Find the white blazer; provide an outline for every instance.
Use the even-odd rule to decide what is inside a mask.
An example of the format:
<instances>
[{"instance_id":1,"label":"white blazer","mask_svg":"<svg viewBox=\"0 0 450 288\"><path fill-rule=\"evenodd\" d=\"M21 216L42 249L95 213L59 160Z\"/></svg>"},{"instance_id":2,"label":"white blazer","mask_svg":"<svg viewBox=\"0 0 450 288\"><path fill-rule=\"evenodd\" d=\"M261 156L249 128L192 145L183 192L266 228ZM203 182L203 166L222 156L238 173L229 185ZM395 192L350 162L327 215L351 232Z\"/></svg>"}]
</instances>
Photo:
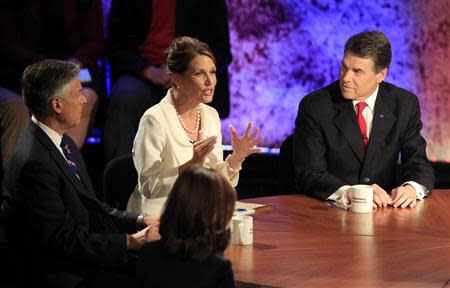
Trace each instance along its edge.
<instances>
[{"instance_id":1,"label":"white blazer","mask_svg":"<svg viewBox=\"0 0 450 288\"><path fill-rule=\"evenodd\" d=\"M165 97L157 104L148 109L141 117L138 130L135 138L132 153L134 162L138 175L138 183L127 204L127 211L138 213L142 212L152 215L158 215L162 214L166 200L174 183L178 176L178 167L193 158L193 147L177 116L170 89ZM237 185L239 174L231 172L227 161L223 160L222 140L220 119L216 110L208 105L200 104L201 120L201 127L205 139L211 136L217 136L217 142L213 150L207 157L204 165L217 170L227 178L233 186Z\"/></svg>"}]
</instances>

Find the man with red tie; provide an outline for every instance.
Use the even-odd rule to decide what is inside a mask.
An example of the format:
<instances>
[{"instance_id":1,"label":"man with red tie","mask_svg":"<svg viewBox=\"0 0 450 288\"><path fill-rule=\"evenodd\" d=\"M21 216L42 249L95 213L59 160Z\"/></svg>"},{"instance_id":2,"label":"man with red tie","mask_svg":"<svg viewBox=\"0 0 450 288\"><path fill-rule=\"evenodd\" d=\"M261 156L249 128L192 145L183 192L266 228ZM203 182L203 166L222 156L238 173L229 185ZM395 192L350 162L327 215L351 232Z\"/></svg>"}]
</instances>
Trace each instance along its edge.
<instances>
[{"instance_id":1,"label":"man with red tie","mask_svg":"<svg viewBox=\"0 0 450 288\"><path fill-rule=\"evenodd\" d=\"M350 195L349 189L352 184L371 184L374 189L374 207L384 207L388 205L395 207L413 207L430 192L434 184L434 172L426 156L426 142L420 133L422 126L418 99L414 94L384 81L391 61L391 44L383 32L371 31L353 35L346 43L340 71L340 80L333 83L304 97L299 106L294 135L293 159L298 192L305 193L323 200L332 200L344 205Z\"/></svg>"},{"instance_id":2,"label":"man with red tie","mask_svg":"<svg viewBox=\"0 0 450 288\"><path fill-rule=\"evenodd\" d=\"M65 134L67 130L78 125L86 99L81 92L82 86L78 77L80 69L78 65L57 60L45 60L31 65L25 69L22 79L22 91L26 106L33 115L28 127L22 132L5 174L4 183L4 200L2 210L2 219L6 226L9 242L13 249L17 265L17 280L21 286L54 287L121 287L133 285L134 278L133 255L128 252L139 249L143 244L159 238L157 219L149 216L132 214L112 208L98 200L82 157L73 140ZM137 233L138 227L143 229Z\"/></svg>"}]
</instances>

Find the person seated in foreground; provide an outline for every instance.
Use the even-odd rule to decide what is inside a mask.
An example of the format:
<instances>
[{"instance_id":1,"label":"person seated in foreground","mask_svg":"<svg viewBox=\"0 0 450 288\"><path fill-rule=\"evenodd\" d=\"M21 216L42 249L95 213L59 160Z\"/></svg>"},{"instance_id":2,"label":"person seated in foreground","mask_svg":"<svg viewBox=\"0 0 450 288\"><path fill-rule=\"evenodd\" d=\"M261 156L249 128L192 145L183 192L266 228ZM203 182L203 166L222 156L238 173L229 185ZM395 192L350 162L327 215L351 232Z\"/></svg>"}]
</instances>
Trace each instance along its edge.
<instances>
[{"instance_id":1,"label":"person seated in foreground","mask_svg":"<svg viewBox=\"0 0 450 288\"><path fill-rule=\"evenodd\" d=\"M4 181L4 199L2 207L2 219L6 227L8 239L15 254L18 285L29 287L122 287L136 283L134 255L129 252L137 250L145 243L159 238L157 218L129 213L112 208L98 200L80 152L72 139L64 133L69 129L78 125L86 99L82 93L83 89L78 76L80 69L77 64L55 60L45 60L31 65L25 69L22 79L22 89L25 103L32 115L29 125L22 133L6 170Z\"/></svg>"},{"instance_id":2,"label":"person seated in foreground","mask_svg":"<svg viewBox=\"0 0 450 288\"><path fill-rule=\"evenodd\" d=\"M213 98L216 84L216 65L214 56L208 46L197 39L189 37L179 37L172 42L168 50L167 63L172 86L160 103L148 109L141 118L133 149L133 158L138 175L138 185L128 201L127 210L131 212L160 213L172 187L179 174L187 168L193 165L200 165L215 169L228 179L233 186L237 185L239 173L243 161L248 156L259 151L256 146L261 142L262 138L258 136L259 128L251 132L251 123L242 137L238 137L234 128L230 125L233 153L223 160L221 125L217 110L205 104L210 103Z\"/></svg>"},{"instance_id":3,"label":"person seated in foreground","mask_svg":"<svg viewBox=\"0 0 450 288\"><path fill-rule=\"evenodd\" d=\"M160 221L160 231L161 239L144 245L139 253L137 268L137 274L141 287L235 287L234 278L230 261L223 258L222 254L228 245L230 237L229 223L234 211L236 199L236 192L229 182L222 174L211 169L199 166L191 166L181 173L175 183L166 203L166 207Z\"/></svg>"}]
</instances>

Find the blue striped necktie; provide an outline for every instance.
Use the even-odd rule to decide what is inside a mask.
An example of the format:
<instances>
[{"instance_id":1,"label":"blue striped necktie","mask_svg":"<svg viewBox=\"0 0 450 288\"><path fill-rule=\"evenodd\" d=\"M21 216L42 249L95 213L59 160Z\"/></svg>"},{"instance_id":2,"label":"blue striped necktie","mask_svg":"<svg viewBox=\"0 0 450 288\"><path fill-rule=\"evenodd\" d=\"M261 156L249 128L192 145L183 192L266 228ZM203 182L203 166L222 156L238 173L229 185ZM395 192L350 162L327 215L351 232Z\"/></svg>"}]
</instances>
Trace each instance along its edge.
<instances>
[{"instance_id":1,"label":"blue striped necktie","mask_svg":"<svg viewBox=\"0 0 450 288\"><path fill-rule=\"evenodd\" d=\"M64 138L64 136L61 141L60 147L61 147L64 154L67 162L70 168L75 175L79 180L81 179L78 173L78 171L76 163L70 151L68 144Z\"/></svg>"}]
</instances>

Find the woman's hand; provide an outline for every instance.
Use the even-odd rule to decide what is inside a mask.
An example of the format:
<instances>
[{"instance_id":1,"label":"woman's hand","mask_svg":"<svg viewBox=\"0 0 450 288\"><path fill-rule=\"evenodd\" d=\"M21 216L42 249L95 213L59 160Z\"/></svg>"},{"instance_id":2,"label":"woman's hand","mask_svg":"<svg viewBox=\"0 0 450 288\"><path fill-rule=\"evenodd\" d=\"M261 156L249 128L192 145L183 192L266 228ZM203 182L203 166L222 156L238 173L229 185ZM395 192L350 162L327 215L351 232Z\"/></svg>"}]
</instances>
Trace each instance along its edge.
<instances>
[{"instance_id":1,"label":"woman's hand","mask_svg":"<svg viewBox=\"0 0 450 288\"><path fill-rule=\"evenodd\" d=\"M246 157L252 154L260 151L258 147L255 147L262 141L262 137L258 135L259 133L259 128L254 129L252 133L250 133L253 124L249 123L245 132L242 137L238 137L235 128L230 124L230 132L232 137L231 141L233 152L230 157L229 162L230 167L234 169L238 169Z\"/></svg>"},{"instance_id":2,"label":"woman's hand","mask_svg":"<svg viewBox=\"0 0 450 288\"><path fill-rule=\"evenodd\" d=\"M216 144L217 138L216 136L210 136L212 137L195 142L193 146L193 156L191 160L192 164L203 165L205 161L207 155L214 149L214 145ZM202 135L201 131L199 134ZM200 137L198 138L202 138L204 137Z\"/></svg>"},{"instance_id":3,"label":"woman's hand","mask_svg":"<svg viewBox=\"0 0 450 288\"><path fill-rule=\"evenodd\" d=\"M206 139L203 139L203 133L200 129L198 137L199 141L195 142L193 146L193 154L192 159L185 163L180 166L179 167L179 173L180 173L190 166L193 165L198 165L203 166L206 158L209 153L214 149L214 145L216 144L217 138L216 136L212 136Z\"/></svg>"}]
</instances>

